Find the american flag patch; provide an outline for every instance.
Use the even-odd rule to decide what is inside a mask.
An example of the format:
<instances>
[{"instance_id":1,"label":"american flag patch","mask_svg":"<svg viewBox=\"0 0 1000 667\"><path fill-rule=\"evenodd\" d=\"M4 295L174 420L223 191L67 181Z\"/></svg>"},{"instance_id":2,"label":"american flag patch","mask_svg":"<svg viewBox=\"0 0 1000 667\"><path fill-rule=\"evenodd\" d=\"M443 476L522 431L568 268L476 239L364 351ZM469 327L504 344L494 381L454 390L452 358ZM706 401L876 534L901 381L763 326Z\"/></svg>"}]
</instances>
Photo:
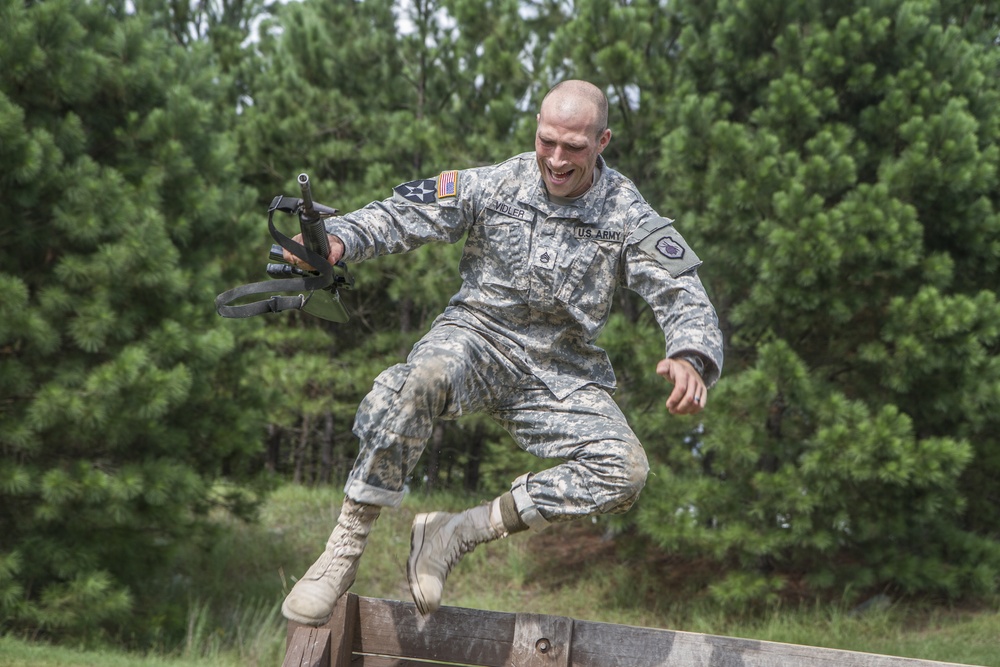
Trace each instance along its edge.
<instances>
[{"instance_id":1,"label":"american flag patch","mask_svg":"<svg viewBox=\"0 0 1000 667\"><path fill-rule=\"evenodd\" d=\"M441 173L438 178L437 191L437 196L440 198L457 196L457 171L454 170Z\"/></svg>"}]
</instances>

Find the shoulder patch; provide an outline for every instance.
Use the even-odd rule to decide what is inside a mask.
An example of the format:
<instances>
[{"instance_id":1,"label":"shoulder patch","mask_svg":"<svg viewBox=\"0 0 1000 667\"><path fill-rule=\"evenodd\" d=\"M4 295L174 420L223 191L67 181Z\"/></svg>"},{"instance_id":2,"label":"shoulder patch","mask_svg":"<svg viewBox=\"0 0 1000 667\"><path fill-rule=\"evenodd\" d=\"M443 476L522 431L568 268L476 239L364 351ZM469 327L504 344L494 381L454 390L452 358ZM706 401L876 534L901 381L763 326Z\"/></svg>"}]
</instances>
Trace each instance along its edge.
<instances>
[{"instance_id":1,"label":"shoulder patch","mask_svg":"<svg viewBox=\"0 0 1000 667\"><path fill-rule=\"evenodd\" d=\"M674 227L671 220L664 218L656 218L641 225L636 231L635 241L641 250L655 259L666 268L674 278L700 265L701 261Z\"/></svg>"},{"instance_id":2,"label":"shoulder patch","mask_svg":"<svg viewBox=\"0 0 1000 667\"><path fill-rule=\"evenodd\" d=\"M458 172L454 170L440 173L437 182L437 194L438 198L453 197L457 195L457 178Z\"/></svg>"},{"instance_id":3,"label":"shoulder patch","mask_svg":"<svg viewBox=\"0 0 1000 667\"><path fill-rule=\"evenodd\" d=\"M394 193L406 200L417 203L433 203L436 198L436 184L435 179L419 179L398 185L394 189Z\"/></svg>"},{"instance_id":4,"label":"shoulder patch","mask_svg":"<svg viewBox=\"0 0 1000 667\"><path fill-rule=\"evenodd\" d=\"M672 235L658 236L654 246L655 250L668 259L673 260L682 260L688 250L677 240L675 240Z\"/></svg>"}]
</instances>

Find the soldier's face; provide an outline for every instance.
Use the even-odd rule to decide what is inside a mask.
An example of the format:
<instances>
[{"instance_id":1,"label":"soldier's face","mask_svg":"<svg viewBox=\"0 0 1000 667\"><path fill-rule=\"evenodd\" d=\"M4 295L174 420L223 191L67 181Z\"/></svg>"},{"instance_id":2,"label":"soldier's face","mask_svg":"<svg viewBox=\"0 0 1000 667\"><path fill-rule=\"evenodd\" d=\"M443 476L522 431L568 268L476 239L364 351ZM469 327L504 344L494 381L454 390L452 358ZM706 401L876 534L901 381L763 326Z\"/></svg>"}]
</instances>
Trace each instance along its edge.
<instances>
[{"instance_id":1,"label":"soldier's face","mask_svg":"<svg viewBox=\"0 0 1000 667\"><path fill-rule=\"evenodd\" d=\"M572 115L561 113L557 110L547 110L544 105L537 118L538 122L535 140L536 157L543 181L550 195L571 198L585 193L591 186L597 157L607 145L612 132L607 128L598 136L593 115L579 113Z\"/></svg>"}]
</instances>

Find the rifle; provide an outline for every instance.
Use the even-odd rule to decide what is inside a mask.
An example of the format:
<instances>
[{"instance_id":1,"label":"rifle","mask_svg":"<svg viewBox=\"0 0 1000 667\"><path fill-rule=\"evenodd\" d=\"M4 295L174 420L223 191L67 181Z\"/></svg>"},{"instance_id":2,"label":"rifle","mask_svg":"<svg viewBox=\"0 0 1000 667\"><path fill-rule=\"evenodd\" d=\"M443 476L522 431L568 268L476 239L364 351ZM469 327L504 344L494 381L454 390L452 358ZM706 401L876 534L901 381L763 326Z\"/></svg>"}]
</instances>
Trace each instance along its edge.
<instances>
[{"instance_id":1,"label":"rifle","mask_svg":"<svg viewBox=\"0 0 1000 667\"><path fill-rule=\"evenodd\" d=\"M338 288L352 289L354 281L343 261L332 264L328 261L329 245L324 220L338 214L337 210L313 201L309 176L302 172L298 177L301 197L275 196L268 209L268 228L273 239L278 242L271 246L269 257L273 262L267 264L265 271L273 280L252 283L228 290L218 295L215 302L217 311L222 317L241 318L271 312L281 312L287 310L301 310L326 320L345 323L350 318L340 299ZM305 245L300 244L278 231L272 220L276 211L298 215L301 234ZM235 305L229 303L251 295L288 291L302 291L298 295L272 296L268 299ZM284 262L282 249L287 249L291 254L314 268L312 272Z\"/></svg>"}]
</instances>

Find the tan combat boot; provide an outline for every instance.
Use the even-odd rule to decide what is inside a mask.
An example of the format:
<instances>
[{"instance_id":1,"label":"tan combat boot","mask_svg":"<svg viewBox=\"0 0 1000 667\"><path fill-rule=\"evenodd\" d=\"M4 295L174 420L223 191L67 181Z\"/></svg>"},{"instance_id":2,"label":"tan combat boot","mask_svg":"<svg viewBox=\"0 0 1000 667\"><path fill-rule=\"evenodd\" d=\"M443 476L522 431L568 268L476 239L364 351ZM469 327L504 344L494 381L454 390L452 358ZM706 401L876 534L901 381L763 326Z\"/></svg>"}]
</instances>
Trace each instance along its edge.
<instances>
[{"instance_id":1,"label":"tan combat boot","mask_svg":"<svg viewBox=\"0 0 1000 667\"><path fill-rule=\"evenodd\" d=\"M458 514L439 512L416 515L411 530L411 550L407 565L407 576L411 594L421 615L431 614L440 607L444 583L450 571L459 560L478 545L505 537L510 533L527 528L517 520L517 526L512 530L504 526L498 498L491 503L473 508Z\"/></svg>"},{"instance_id":2,"label":"tan combat boot","mask_svg":"<svg viewBox=\"0 0 1000 667\"><path fill-rule=\"evenodd\" d=\"M324 552L318 559L296 583L284 601L282 607L282 613L286 619L309 625L323 625L329 620L336 602L354 583L359 560L366 545L369 533L381 510L379 506L361 504L346 498L337 524L329 538Z\"/></svg>"}]
</instances>

